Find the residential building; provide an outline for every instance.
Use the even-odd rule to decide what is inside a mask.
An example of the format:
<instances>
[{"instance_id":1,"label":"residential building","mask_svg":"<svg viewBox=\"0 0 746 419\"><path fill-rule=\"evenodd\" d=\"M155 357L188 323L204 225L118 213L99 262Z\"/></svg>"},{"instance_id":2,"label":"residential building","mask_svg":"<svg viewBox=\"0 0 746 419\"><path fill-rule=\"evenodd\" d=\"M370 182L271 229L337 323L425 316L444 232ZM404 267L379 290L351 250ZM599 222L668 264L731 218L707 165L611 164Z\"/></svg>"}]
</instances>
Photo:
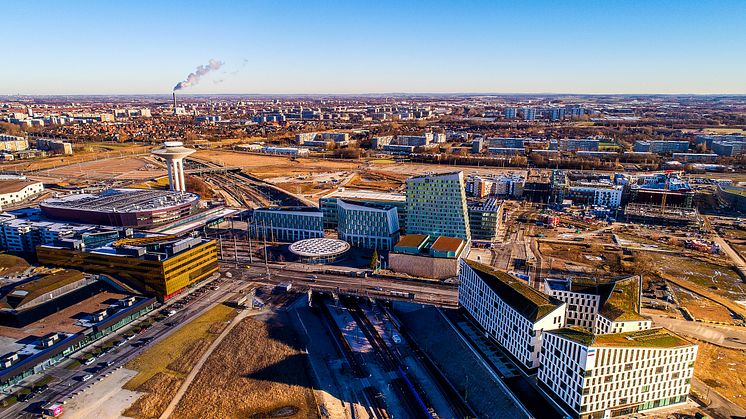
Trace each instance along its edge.
<instances>
[{"instance_id":1,"label":"residential building","mask_svg":"<svg viewBox=\"0 0 746 419\"><path fill-rule=\"evenodd\" d=\"M503 114L504 118L509 119L515 119L517 115L517 108L512 107L508 107L503 110Z\"/></svg>"},{"instance_id":2,"label":"residential building","mask_svg":"<svg viewBox=\"0 0 746 419\"><path fill-rule=\"evenodd\" d=\"M599 419L639 413L658 408L672 406L685 403L690 390L698 346L663 328L612 334L595 335L581 328L564 328L557 330L548 330L544 333L538 375L539 384L574 417L582 419Z\"/></svg>"},{"instance_id":3,"label":"residential building","mask_svg":"<svg viewBox=\"0 0 746 419\"><path fill-rule=\"evenodd\" d=\"M531 370L539 367L543 336L547 331L563 327L565 320L565 303L544 294L529 286L523 281L503 272L496 271L485 265L469 260L462 260L459 275L459 303L484 330L485 335L493 339L505 349L518 364L527 369Z\"/></svg>"},{"instance_id":4,"label":"residential building","mask_svg":"<svg viewBox=\"0 0 746 419\"><path fill-rule=\"evenodd\" d=\"M463 172L453 172L455 173L436 174L410 177L406 182L406 195L407 209L406 228L407 234L421 234L433 236L442 236L455 237L471 241Z\"/></svg>"},{"instance_id":5,"label":"residential building","mask_svg":"<svg viewBox=\"0 0 746 419\"><path fill-rule=\"evenodd\" d=\"M677 161L688 163L715 163L719 156L714 153L673 153L672 158Z\"/></svg>"},{"instance_id":6,"label":"residential building","mask_svg":"<svg viewBox=\"0 0 746 419\"><path fill-rule=\"evenodd\" d=\"M746 141L735 141L720 140L712 142L711 147L712 152L718 155L718 156L731 157L737 156L746 153Z\"/></svg>"},{"instance_id":7,"label":"residential building","mask_svg":"<svg viewBox=\"0 0 746 419\"><path fill-rule=\"evenodd\" d=\"M65 142L61 140L55 139L50 139L40 138L36 140L36 148L41 150L50 151L57 154L72 155L73 153L72 144L69 142Z\"/></svg>"},{"instance_id":8,"label":"residential building","mask_svg":"<svg viewBox=\"0 0 746 419\"><path fill-rule=\"evenodd\" d=\"M633 151L638 152L649 152L659 154L684 153L688 151L690 145L689 141L652 140L648 141L639 140L634 142Z\"/></svg>"},{"instance_id":9,"label":"residential building","mask_svg":"<svg viewBox=\"0 0 746 419\"><path fill-rule=\"evenodd\" d=\"M337 200L338 220L337 230L340 239L346 241L355 247L384 250L391 250L398 240L400 227L396 208L381 209L374 206L350 203L343 200Z\"/></svg>"},{"instance_id":10,"label":"residential building","mask_svg":"<svg viewBox=\"0 0 746 419\"><path fill-rule=\"evenodd\" d=\"M340 146L349 144L350 140L349 133L329 132L323 132L321 133L315 132L309 133L301 133L296 135L296 143L299 145L303 145L313 147L323 147L330 143L333 143Z\"/></svg>"},{"instance_id":11,"label":"residential building","mask_svg":"<svg viewBox=\"0 0 746 419\"><path fill-rule=\"evenodd\" d=\"M26 138L22 137L4 134L0 134L0 151L6 151L10 152L28 150L28 142Z\"/></svg>"},{"instance_id":12,"label":"residential building","mask_svg":"<svg viewBox=\"0 0 746 419\"><path fill-rule=\"evenodd\" d=\"M559 139L559 149L562 151L599 151L599 146L600 140L595 138L589 138L585 139Z\"/></svg>"},{"instance_id":13,"label":"residential building","mask_svg":"<svg viewBox=\"0 0 746 419\"><path fill-rule=\"evenodd\" d=\"M316 208L310 207L268 207L254 209L250 226L252 236L270 241L291 242L312 238L323 238L323 213Z\"/></svg>"},{"instance_id":14,"label":"residential building","mask_svg":"<svg viewBox=\"0 0 746 419\"><path fill-rule=\"evenodd\" d=\"M527 121L534 120L536 119L536 109L534 108L528 107L524 107L521 112L522 116L523 119Z\"/></svg>"},{"instance_id":15,"label":"residential building","mask_svg":"<svg viewBox=\"0 0 746 419\"><path fill-rule=\"evenodd\" d=\"M574 205L590 205L605 206L611 208L618 208L621 203L623 191L623 186L609 183L595 182L579 182L571 185L568 189L568 193L567 198L572 199Z\"/></svg>"}]
</instances>

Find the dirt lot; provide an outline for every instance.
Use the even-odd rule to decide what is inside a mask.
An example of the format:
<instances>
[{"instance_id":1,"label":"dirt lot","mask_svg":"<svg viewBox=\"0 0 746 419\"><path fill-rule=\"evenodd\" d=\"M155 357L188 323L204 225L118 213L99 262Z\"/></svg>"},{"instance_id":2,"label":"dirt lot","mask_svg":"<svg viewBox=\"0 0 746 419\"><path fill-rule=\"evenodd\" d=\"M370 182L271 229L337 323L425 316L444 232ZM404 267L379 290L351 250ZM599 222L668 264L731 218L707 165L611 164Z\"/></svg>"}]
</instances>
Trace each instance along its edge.
<instances>
[{"instance_id":1,"label":"dirt lot","mask_svg":"<svg viewBox=\"0 0 746 419\"><path fill-rule=\"evenodd\" d=\"M63 166L44 170L34 175L51 181L92 180L149 180L166 174L166 169L156 164L148 157L125 157L112 159L96 160L72 164L65 162Z\"/></svg>"},{"instance_id":2,"label":"dirt lot","mask_svg":"<svg viewBox=\"0 0 746 419\"><path fill-rule=\"evenodd\" d=\"M721 262L721 259L717 259L684 255L664 254L656 254L654 258L658 269L668 274L691 282L704 287L715 293L732 300L746 300L746 287L734 271L730 267L726 260L722 258L722 264L714 262Z\"/></svg>"},{"instance_id":3,"label":"dirt lot","mask_svg":"<svg viewBox=\"0 0 746 419\"><path fill-rule=\"evenodd\" d=\"M125 411L126 416L141 418L147 418L158 417L163 411L178 390L184 378L197 362L204 351L226 326L226 322L235 315L235 310L224 305L218 305L150 348L138 357L128 363L125 367L138 371L138 374L124 385L124 389L147 393L142 396Z\"/></svg>"},{"instance_id":4,"label":"dirt lot","mask_svg":"<svg viewBox=\"0 0 746 419\"><path fill-rule=\"evenodd\" d=\"M680 305L686 307L689 312L697 319L729 323L733 324L734 322L732 317L727 309L721 305L693 293L680 287L672 286L672 288Z\"/></svg>"},{"instance_id":5,"label":"dirt lot","mask_svg":"<svg viewBox=\"0 0 746 419\"><path fill-rule=\"evenodd\" d=\"M89 150L75 150L73 156L56 156L31 160L19 161L0 164L0 169L7 171L23 171L21 172L40 170L98 159L120 156L122 154L135 154L146 153L153 147L145 146L133 146L129 145L123 146L114 144L107 147L97 147L94 143ZM108 148L108 151L103 149Z\"/></svg>"},{"instance_id":6,"label":"dirt lot","mask_svg":"<svg viewBox=\"0 0 746 419\"><path fill-rule=\"evenodd\" d=\"M746 377L743 373L743 366L746 362L746 352L732 349L727 349L703 342L698 341L699 347L694 373L696 377L700 379L726 398L746 409Z\"/></svg>"},{"instance_id":7,"label":"dirt lot","mask_svg":"<svg viewBox=\"0 0 746 419\"><path fill-rule=\"evenodd\" d=\"M306 372L306 362L297 346L297 338L287 324L286 313L279 313L266 320L247 318L241 321L224 339L210 356L187 391L174 412L173 418L265 418L270 417L309 418L318 417L309 379Z\"/></svg>"},{"instance_id":8,"label":"dirt lot","mask_svg":"<svg viewBox=\"0 0 746 419\"><path fill-rule=\"evenodd\" d=\"M607 250L603 245L595 244L580 244L562 243L540 242L539 249L543 257L547 259L547 268L551 260L551 268L556 270L573 271L578 271L578 267L582 267L586 270L590 269L617 274L618 267L620 266L624 258L621 250Z\"/></svg>"},{"instance_id":9,"label":"dirt lot","mask_svg":"<svg viewBox=\"0 0 746 419\"><path fill-rule=\"evenodd\" d=\"M360 164L344 161L326 160L305 158L293 159L287 157L218 151L207 151L201 150L194 154L193 157L228 166L240 167L252 175L263 178L286 176L309 175L328 172L342 171L356 169Z\"/></svg>"}]
</instances>

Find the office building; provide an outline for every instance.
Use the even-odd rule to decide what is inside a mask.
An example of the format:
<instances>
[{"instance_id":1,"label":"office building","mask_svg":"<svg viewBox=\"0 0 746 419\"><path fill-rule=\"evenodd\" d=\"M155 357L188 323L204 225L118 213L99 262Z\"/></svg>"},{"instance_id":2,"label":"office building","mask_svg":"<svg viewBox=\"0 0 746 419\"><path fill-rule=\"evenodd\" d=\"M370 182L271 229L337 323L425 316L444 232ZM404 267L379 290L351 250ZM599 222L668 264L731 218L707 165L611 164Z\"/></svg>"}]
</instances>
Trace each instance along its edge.
<instances>
[{"instance_id":1,"label":"office building","mask_svg":"<svg viewBox=\"0 0 746 419\"><path fill-rule=\"evenodd\" d=\"M460 284L458 290L459 305L463 307L485 331L485 335L499 343L519 365L529 370L539 367L543 336L549 330L562 328L565 321L565 303L544 294L529 286L523 281L505 273L496 271L485 265L469 260L462 260L459 275Z\"/></svg>"},{"instance_id":2,"label":"office building","mask_svg":"<svg viewBox=\"0 0 746 419\"><path fill-rule=\"evenodd\" d=\"M188 286L207 278L218 270L218 259L216 241L197 238L178 238L171 236L145 235L139 234L119 239L102 246L87 246L76 240L69 240L38 246L36 252L39 263L48 265L79 269L84 271L111 275L164 300L170 298Z\"/></svg>"},{"instance_id":3,"label":"office building","mask_svg":"<svg viewBox=\"0 0 746 419\"><path fill-rule=\"evenodd\" d=\"M503 218L503 201L500 201L495 198L491 198L481 202L470 202L468 206L469 222L472 241L482 241L492 243L498 239L498 232L502 224Z\"/></svg>"},{"instance_id":4,"label":"office building","mask_svg":"<svg viewBox=\"0 0 746 419\"><path fill-rule=\"evenodd\" d=\"M270 207L254 209L250 226L252 236L270 241L291 242L313 238L320 238L324 236L323 225L323 213L316 208L310 207Z\"/></svg>"},{"instance_id":5,"label":"office building","mask_svg":"<svg viewBox=\"0 0 746 419\"><path fill-rule=\"evenodd\" d=\"M595 335L581 328L565 328L557 330L547 330L544 334L538 376L539 384L574 417L582 419L599 419L639 413L651 410L685 403L691 387L691 380L698 349L697 345L665 329L659 328L633 332Z\"/></svg>"},{"instance_id":6,"label":"office building","mask_svg":"<svg viewBox=\"0 0 746 419\"><path fill-rule=\"evenodd\" d=\"M383 209L362 204L356 204L337 199L338 221L337 230L340 238L355 247L384 250L391 250L398 240L400 227L396 208Z\"/></svg>"},{"instance_id":7,"label":"office building","mask_svg":"<svg viewBox=\"0 0 746 419\"><path fill-rule=\"evenodd\" d=\"M406 198L407 206L406 229L407 234L420 234L432 236L442 236L455 237L470 241L470 230L463 172L427 175L412 177L406 180Z\"/></svg>"},{"instance_id":8,"label":"office building","mask_svg":"<svg viewBox=\"0 0 746 419\"><path fill-rule=\"evenodd\" d=\"M401 228L405 226L407 203L405 194L379 192L367 190L356 190L340 188L319 199L319 208L323 214L324 229L337 229L338 215L337 203L341 200L351 203L387 210L393 208L397 210L398 223Z\"/></svg>"},{"instance_id":9,"label":"office building","mask_svg":"<svg viewBox=\"0 0 746 419\"><path fill-rule=\"evenodd\" d=\"M596 281L581 279L546 279L544 283L544 292L551 296L567 303L565 326L577 326L595 334L618 333L645 330L652 328L651 320L640 315L641 293L641 279L638 275L610 281Z\"/></svg>"}]
</instances>

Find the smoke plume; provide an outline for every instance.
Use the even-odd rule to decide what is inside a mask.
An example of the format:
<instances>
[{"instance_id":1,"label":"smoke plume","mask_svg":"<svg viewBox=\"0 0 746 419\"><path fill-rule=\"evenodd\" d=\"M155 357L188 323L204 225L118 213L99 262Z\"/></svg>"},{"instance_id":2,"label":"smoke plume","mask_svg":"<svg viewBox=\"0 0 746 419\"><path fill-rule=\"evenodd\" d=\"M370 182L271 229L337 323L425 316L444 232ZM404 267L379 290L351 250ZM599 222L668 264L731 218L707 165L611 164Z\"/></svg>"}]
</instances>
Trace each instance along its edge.
<instances>
[{"instance_id":1,"label":"smoke plume","mask_svg":"<svg viewBox=\"0 0 746 419\"><path fill-rule=\"evenodd\" d=\"M224 63L221 61L213 59L210 59L208 65L202 65L198 66L196 70L187 76L186 80L179 82L173 89L174 91L179 90L195 85L199 83L201 77L207 74L211 71L220 69Z\"/></svg>"}]
</instances>

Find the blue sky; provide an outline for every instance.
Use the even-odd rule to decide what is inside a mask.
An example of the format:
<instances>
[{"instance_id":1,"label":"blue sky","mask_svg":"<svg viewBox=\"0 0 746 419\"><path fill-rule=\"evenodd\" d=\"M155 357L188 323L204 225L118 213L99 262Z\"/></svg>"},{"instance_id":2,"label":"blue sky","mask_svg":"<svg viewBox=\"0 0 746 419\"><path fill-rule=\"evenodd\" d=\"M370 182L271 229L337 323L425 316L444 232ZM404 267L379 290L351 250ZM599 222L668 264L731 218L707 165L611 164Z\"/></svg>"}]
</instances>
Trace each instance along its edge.
<instances>
[{"instance_id":1,"label":"blue sky","mask_svg":"<svg viewBox=\"0 0 746 419\"><path fill-rule=\"evenodd\" d=\"M185 89L183 93L377 93L396 92L725 93L746 93L746 0L723 1L458 1L229 1L173 2L147 1L53 2L49 1L17 2L6 1L0 35L5 45L0 73L0 94L94 94L167 93L197 67L213 58L225 62L224 67L205 76L198 85Z\"/></svg>"}]
</instances>

